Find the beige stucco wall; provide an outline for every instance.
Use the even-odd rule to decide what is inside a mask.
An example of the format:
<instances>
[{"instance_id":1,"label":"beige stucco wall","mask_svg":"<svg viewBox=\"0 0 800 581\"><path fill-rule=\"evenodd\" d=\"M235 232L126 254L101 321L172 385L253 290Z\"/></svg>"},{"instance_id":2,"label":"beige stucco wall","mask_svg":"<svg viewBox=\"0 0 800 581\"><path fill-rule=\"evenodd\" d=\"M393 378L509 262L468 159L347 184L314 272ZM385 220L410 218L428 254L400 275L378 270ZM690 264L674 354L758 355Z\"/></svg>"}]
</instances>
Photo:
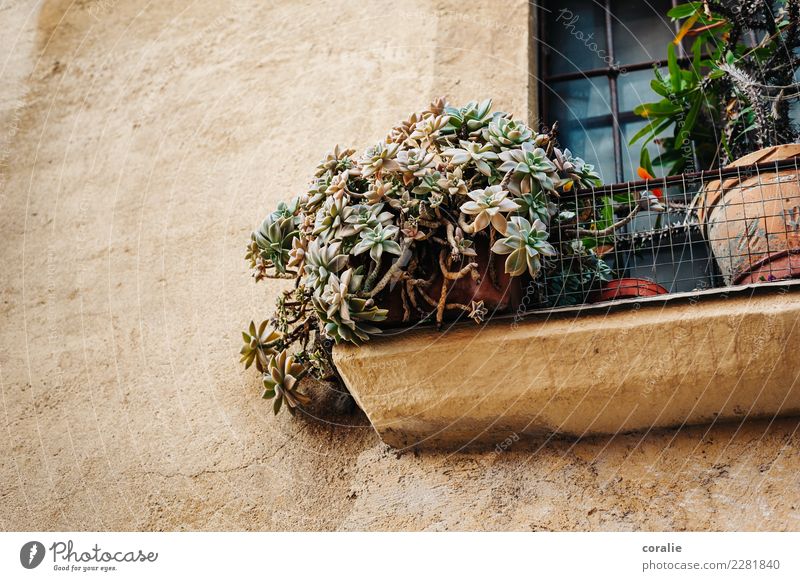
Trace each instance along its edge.
<instances>
[{"instance_id":1,"label":"beige stucco wall","mask_svg":"<svg viewBox=\"0 0 800 581\"><path fill-rule=\"evenodd\" d=\"M799 420L766 421L569 442L514 443L504 452L393 454L358 415L342 426L276 417L258 396L258 379L238 365L239 329L251 318L266 315L278 287L252 284L241 255L250 230L276 202L303 187L317 158L336 141L362 147L379 138L389 125L444 92L455 101L494 95L498 106L524 114L528 106L527 2L520 0L373 2L247 2L102 0L98 2L5 3L0 11L3 56L2 80L22 82L0 95L3 157L0 331L0 417L6 427L0 442L0 528L9 529L800 529Z\"/></svg>"}]
</instances>

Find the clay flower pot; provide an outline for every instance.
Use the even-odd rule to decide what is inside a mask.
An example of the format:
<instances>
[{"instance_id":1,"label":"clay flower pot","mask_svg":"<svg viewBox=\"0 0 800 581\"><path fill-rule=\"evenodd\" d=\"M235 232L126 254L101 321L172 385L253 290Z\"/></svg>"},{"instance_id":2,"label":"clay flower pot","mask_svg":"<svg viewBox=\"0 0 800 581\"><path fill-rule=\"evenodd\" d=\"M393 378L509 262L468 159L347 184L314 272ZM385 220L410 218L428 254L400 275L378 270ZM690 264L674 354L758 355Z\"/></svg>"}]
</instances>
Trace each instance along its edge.
<instances>
[{"instance_id":1,"label":"clay flower pot","mask_svg":"<svg viewBox=\"0 0 800 581\"><path fill-rule=\"evenodd\" d=\"M752 283L770 280L780 280L800 277L800 176L794 168L777 172L761 172L755 175L731 178L709 182L701 193L698 215L705 228L705 234L726 284L731 285ZM732 167L789 159L800 158L800 144L789 144L762 149L734 161Z\"/></svg>"},{"instance_id":2,"label":"clay flower pot","mask_svg":"<svg viewBox=\"0 0 800 581\"><path fill-rule=\"evenodd\" d=\"M666 289L660 285L647 279L635 278L624 278L617 279L604 283L598 293L594 302L600 302L620 299L631 298L655 296L669 293Z\"/></svg>"},{"instance_id":3,"label":"clay flower pot","mask_svg":"<svg viewBox=\"0 0 800 581\"><path fill-rule=\"evenodd\" d=\"M514 309L523 301L523 284L529 280L527 276L512 277L504 272L505 257L491 253L488 244L488 238L480 236L475 241L476 256L468 259L478 264L479 279L477 281L471 276L466 276L456 281L450 281L447 292L447 303L458 303L470 306L472 302L482 302L488 312L487 317L497 314L506 313ZM390 291L379 295L377 301L379 305L390 310L387 319L381 323L381 327L392 327L418 321L425 317L412 309L411 321L402 322L403 309L400 286L396 287ZM439 273L425 291L432 298L437 301L441 294L443 276ZM459 308L445 311L445 318L451 320L467 314ZM435 313L436 308L426 303L421 297L416 302L429 313ZM492 283L489 269L490 259L493 263L497 287ZM455 263L451 269L456 269Z\"/></svg>"}]
</instances>

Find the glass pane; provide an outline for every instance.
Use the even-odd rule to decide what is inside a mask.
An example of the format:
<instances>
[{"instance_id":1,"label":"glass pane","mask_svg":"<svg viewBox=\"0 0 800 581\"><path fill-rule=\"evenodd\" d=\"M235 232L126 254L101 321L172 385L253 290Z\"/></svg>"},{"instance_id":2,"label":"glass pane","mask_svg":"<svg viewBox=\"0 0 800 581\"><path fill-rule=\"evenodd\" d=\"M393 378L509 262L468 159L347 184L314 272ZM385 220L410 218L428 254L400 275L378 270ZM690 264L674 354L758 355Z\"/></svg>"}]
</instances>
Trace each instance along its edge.
<instances>
[{"instance_id":1,"label":"glass pane","mask_svg":"<svg viewBox=\"0 0 800 581\"><path fill-rule=\"evenodd\" d=\"M612 128L608 80L603 78L582 79L552 83L546 87L548 110L543 122L549 124L557 120L559 124L558 139L562 146L571 150L573 154L583 158L597 168L606 183L615 182Z\"/></svg>"},{"instance_id":2,"label":"glass pane","mask_svg":"<svg viewBox=\"0 0 800 581\"><path fill-rule=\"evenodd\" d=\"M674 39L675 31L672 23L666 14L672 7L672 0L651 0L647 2L612 2L612 28L615 61L621 65L666 59L667 53L667 45Z\"/></svg>"},{"instance_id":3,"label":"glass pane","mask_svg":"<svg viewBox=\"0 0 800 581\"><path fill-rule=\"evenodd\" d=\"M588 79L580 79L550 83L545 89L548 106L548 113L543 121L548 124L557 119L561 124L591 123L591 118L601 116L610 115L611 110L608 81L605 77Z\"/></svg>"},{"instance_id":4,"label":"glass pane","mask_svg":"<svg viewBox=\"0 0 800 581\"><path fill-rule=\"evenodd\" d=\"M544 50L547 61L547 74L552 75L607 67L609 63L602 59L607 53L605 34L605 10L591 0L571 1L567 7L561 2L548 2L544 9L545 17L545 41Z\"/></svg>"},{"instance_id":5,"label":"glass pane","mask_svg":"<svg viewBox=\"0 0 800 581\"><path fill-rule=\"evenodd\" d=\"M620 112L632 111L637 106L644 103L649 103L661 100L663 98L653 91L650 84L655 77L652 69L645 70L625 73L618 76L618 88L619 108Z\"/></svg>"},{"instance_id":6,"label":"glass pane","mask_svg":"<svg viewBox=\"0 0 800 581\"><path fill-rule=\"evenodd\" d=\"M565 148L569 148L574 155L581 157L587 162L594 165L604 183L613 183L617 181L615 177L613 140L612 129L608 127L602 127L585 129L578 126L566 128L560 125L559 134L559 140Z\"/></svg>"}]
</instances>

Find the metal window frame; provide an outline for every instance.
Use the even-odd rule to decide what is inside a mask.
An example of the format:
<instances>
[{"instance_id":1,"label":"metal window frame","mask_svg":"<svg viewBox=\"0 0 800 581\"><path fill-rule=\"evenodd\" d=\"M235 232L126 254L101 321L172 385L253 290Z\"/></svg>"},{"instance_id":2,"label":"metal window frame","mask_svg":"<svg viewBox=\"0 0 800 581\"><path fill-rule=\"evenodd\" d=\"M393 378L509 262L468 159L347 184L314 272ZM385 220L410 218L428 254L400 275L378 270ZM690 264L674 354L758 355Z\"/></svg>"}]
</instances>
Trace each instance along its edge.
<instances>
[{"instance_id":1,"label":"metal window frame","mask_svg":"<svg viewBox=\"0 0 800 581\"><path fill-rule=\"evenodd\" d=\"M613 141L615 178L617 182L624 182L622 147L621 122L639 119L631 112L619 112L618 80L621 70L631 72L666 66L667 60L654 60L624 65L622 69L615 66L612 6L612 0L592 0L597 5L602 6L605 14L604 30L610 66L554 75L549 75L547 68L546 48L543 40L547 38L545 24L545 12L553 0L546 0L537 6L537 20L538 66L541 80L538 91L539 111L540 118L544 118L549 105L546 87L552 82L595 78L604 76L608 79L611 113L593 119L591 125L611 128ZM685 62L687 58L683 46L678 44L679 59ZM670 0L673 7L678 6L678 0ZM675 22L674 27L677 34L680 26Z\"/></svg>"}]
</instances>

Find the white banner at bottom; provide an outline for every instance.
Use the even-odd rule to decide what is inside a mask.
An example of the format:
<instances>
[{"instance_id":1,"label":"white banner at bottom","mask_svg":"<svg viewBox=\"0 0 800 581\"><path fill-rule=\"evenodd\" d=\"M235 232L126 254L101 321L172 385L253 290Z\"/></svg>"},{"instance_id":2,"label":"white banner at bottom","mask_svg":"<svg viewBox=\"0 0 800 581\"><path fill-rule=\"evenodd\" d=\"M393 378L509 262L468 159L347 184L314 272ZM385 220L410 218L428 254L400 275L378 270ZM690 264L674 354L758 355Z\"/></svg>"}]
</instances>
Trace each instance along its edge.
<instances>
[{"instance_id":1,"label":"white banner at bottom","mask_svg":"<svg viewBox=\"0 0 800 581\"><path fill-rule=\"evenodd\" d=\"M303 580L317 575L327 580L489 579L506 578L533 579L551 578L578 579L578 575L594 579L800 579L800 533L121 533L17 532L0 534L0 579L91 579L128 580L184 579L189 575L210 576L256 575L266 579L300 575Z\"/></svg>"}]
</instances>

